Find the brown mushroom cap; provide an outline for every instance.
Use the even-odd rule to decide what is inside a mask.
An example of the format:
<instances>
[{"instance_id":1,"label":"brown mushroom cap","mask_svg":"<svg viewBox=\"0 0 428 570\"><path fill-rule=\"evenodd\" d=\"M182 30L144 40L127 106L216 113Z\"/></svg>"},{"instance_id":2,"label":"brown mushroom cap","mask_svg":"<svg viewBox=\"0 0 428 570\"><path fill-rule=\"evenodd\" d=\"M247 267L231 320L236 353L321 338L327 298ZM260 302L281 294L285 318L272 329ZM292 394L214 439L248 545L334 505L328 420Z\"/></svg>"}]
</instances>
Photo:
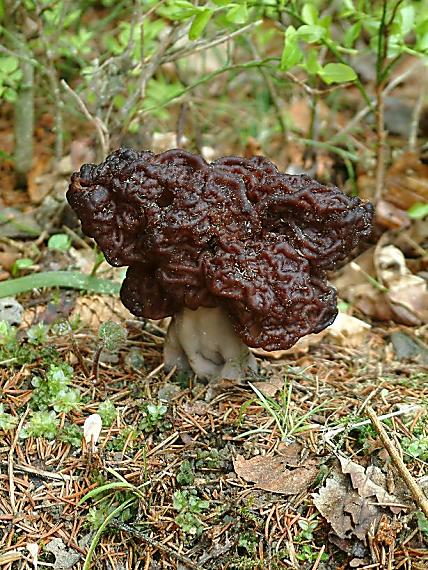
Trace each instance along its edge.
<instances>
[{"instance_id":1,"label":"brown mushroom cap","mask_svg":"<svg viewBox=\"0 0 428 570\"><path fill-rule=\"evenodd\" d=\"M327 284L324 271L350 256L359 242L370 235L373 212L372 205L348 196L335 187L324 186L306 176L292 176L280 172L273 163L262 157L251 158L226 157L208 164L200 156L178 149L158 154L121 149L111 154L100 166L86 165L73 175L67 198L81 220L83 232L95 239L111 265L129 266L121 292L122 302L137 316L156 319L172 315L185 307L191 308L221 306L227 311L237 333L247 345L272 350L290 348L301 336L322 330L332 322L337 314L335 290Z\"/></svg>"}]
</instances>

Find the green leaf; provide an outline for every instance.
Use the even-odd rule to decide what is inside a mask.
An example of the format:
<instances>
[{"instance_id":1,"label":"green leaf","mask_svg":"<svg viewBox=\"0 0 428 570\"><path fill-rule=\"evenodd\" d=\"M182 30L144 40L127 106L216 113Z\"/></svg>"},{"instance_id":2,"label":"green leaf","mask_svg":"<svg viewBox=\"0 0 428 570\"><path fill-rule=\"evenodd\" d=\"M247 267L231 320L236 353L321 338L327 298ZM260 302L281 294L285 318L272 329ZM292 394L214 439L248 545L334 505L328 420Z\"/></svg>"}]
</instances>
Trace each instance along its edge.
<instances>
[{"instance_id":1,"label":"green leaf","mask_svg":"<svg viewBox=\"0 0 428 570\"><path fill-rule=\"evenodd\" d=\"M53 235L49 238L47 246L51 250L55 250L68 251L71 246L71 238L66 234L62 233Z\"/></svg>"},{"instance_id":2,"label":"green leaf","mask_svg":"<svg viewBox=\"0 0 428 570\"><path fill-rule=\"evenodd\" d=\"M312 49L307 52L305 63L304 66L308 74L312 75L316 75L322 68L322 67L318 61L318 52L316 49Z\"/></svg>"},{"instance_id":3,"label":"green leaf","mask_svg":"<svg viewBox=\"0 0 428 570\"><path fill-rule=\"evenodd\" d=\"M317 73L322 78L324 82L328 84L337 83L342 83L346 82L353 81L357 78L355 71L349 66L345 64L339 63L329 63Z\"/></svg>"},{"instance_id":4,"label":"green leaf","mask_svg":"<svg viewBox=\"0 0 428 570\"><path fill-rule=\"evenodd\" d=\"M418 511L416 514L419 530L426 535L428 535L428 520L422 512Z\"/></svg>"},{"instance_id":5,"label":"green leaf","mask_svg":"<svg viewBox=\"0 0 428 570\"><path fill-rule=\"evenodd\" d=\"M313 43L317 42L326 35L326 30L324 27L315 25L303 25L298 28L297 32L299 39L308 43Z\"/></svg>"},{"instance_id":6,"label":"green leaf","mask_svg":"<svg viewBox=\"0 0 428 570\"><path fill-rule=\"evenodd\" d=\"M412 205L407 211L409 218L414 219L422 219L428 216L428 204L424 203L417 202Z\"/></svg>"},{"instance_id":7,"label":"green leaf","mask_svg":"<svg viewBox=\"0 0 428 570\"><path fill-rule=\"evenodd\" d=\"M428 19L424 19L421 23L417 25L415 29L416 39L416 44L415 48L420 51L424 52L428 51Z\"/></svg>"},{"instance_id":8,"label":"green leaf","mask_svg":"<svg viewBox=\"0 0 428 570\"><path fill-rule=\"evenodd\" d=\"M248 18L248 11L246 3L238 4L232 5L232 7L227 11L226 18L230 23L239 24L243 24L247 22Z\"/></svg>"},{"instance_id":9,"label":"green leaf","mask_svg":"<svg viewBox=\"0 0 428 570\"><path fill-rule=\"evenodd\" d=\"M399 13L401 17L401 33L402 37L406 36L410 32L413 30L414 26L415 14L415 8L411 5L406 5L401 8Z\"/></svg>"},{"instance_id":10,"label":"green leaf","mask_svg":"<svg viewBox=\"0 0 428 570\"><path fill-rule=\"evenodd\" d=\"M204 30L212 16L214 12L212 9L204 9L196 15L192 22L189 32L188 36L190 40L196 40L200 38Z\"/></svg>"},{"instance_id":11,"label":"green leaf","mask_svg":"<svg viewBox=\"0 0 428 570\"><path fill-rule=\"evenodd\" d=\"M303 57L303 53L298 44L297 34L296 30L293 26L289 26L286 31L284 40L285 40L284 46L281 58L280 67L281 71L286 71L290 69L296 65L301 61Z\"/></svg>"},{"instance_id":12,"label":"green leaf","mask_svg":"<svg viewBox=\"0 0 428 570\"><path fill-rule=\"evenodd\" d=\"M344 35L344 37L343 42L345 47L349 48L353 47L354 43L359 36L361 32L362 27L361 22L357 22L348 28Z\"/></svg>"},{"instance_id":13,"label":"green leaf","mask_svg":"<svg viewBox=\"0 0 428 570\"><path fill-rule=\"evenodd\" d=\"M175 0L169 4L166 11L166 15L171 19L178 20L185 20L190 18L199 12L200 9L196 6L195 6L190 2L186 0Z\"/></svg>"},{"instance_id":14,"label":"green leaf","mask_svg":"<svg viewBox=\"0 0 428 570\"><path fill-rule=\"evenodd\" d=\"M19 63L18 58L11 56L6 56L8 57L4 57L0 58L0 73L3 75L7 75L18 69L19 65Z\"/></svg>"},{"instance_id":15,"label":"green leaf","mask_svg":"<svg viewBox=\"0 0 428 570\"><path fill-rule=\"evenodd\" d=\"M318 22L318 10L315 5L310 3L306 3L303 7L302 12L302 18L305 23L311 25L316 25Z\"/></svg>"}]
</instances>

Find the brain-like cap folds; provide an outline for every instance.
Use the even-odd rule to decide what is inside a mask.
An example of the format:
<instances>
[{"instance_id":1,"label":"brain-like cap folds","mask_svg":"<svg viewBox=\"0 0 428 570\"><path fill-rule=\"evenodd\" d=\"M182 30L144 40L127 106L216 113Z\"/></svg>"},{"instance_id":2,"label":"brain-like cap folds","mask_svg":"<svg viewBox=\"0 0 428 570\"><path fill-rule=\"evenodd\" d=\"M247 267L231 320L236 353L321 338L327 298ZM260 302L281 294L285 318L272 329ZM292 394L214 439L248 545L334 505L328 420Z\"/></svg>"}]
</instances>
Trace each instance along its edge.
<instances>
[{"instance_id":1,"label":"brain-like cap folds","mask_svg":"<svg viewBox=\"0 0 428 570\"><path fill-rule=\"evenodd\" d=\"M208 164L200 156L178 149L158 154L121 149L112 154L100 165L84 165L73 177L66 197L80 219L85 233L95 239L110 263L116 266L129 266L121 292L122 302L137 316L155 319L173 315L184 307L190 308L222 306L228 312L237 333L247 345L272 350L290 348L301 336L322 330L332 322L337 314L335 290L326 283L325 270L332 269L353 252L361 240L370 236L373 212L372 205L345 195L338 188L322 185L306 176L293 176L280 172L273 163L262 157L251 158L225 157Z\"/></svg>"}]
</instances>

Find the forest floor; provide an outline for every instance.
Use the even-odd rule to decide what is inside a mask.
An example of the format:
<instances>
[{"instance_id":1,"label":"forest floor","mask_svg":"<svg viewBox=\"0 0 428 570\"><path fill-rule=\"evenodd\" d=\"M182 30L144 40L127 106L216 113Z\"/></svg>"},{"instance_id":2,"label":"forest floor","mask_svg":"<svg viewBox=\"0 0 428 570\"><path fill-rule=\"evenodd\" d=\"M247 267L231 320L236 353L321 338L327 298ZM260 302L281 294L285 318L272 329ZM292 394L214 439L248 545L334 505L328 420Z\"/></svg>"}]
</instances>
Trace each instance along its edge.
<instances>
[{"instance_id":1,"label":"forest floor","mask_svg":"<svg viewBox=\"0 0 428 570\"><path fill-rule=\"evenodd\" d=\"M384 425L419 488L427 490L428 431L427 410L428 398L426 328L375 324L371 328L315 339L276 359L259 356L259 372L244 385L220 384L207 403L207 386L191 378L162 371L164 324L135 320L114 297L62 291L39 290L19 297L23 310L19 329L2 329L0 376L0 427L5 429L0 446L0 568L35 568L35 555L41 567L134 569L187 568L209 569L286 568L312 569L379 568L423 569L428 567L428 525L367 414L368 406L384 419ZM98 330L105 321L117 321L127 328L127 340L111 352L102 350L98 372L91 374L92 364L102 346ZM63 251L44 248L37 264L45 268L66 266L93 255L90 248ZM95 449L82 440L84 420L99 411L104 425ZM62 388L77 394L76 398L60 395L53 377L55 370L63 374ZM46 415L37 424L34 409ZM57 326L65 318L72 327ZM103 264L100 275L111 275ZM49 433L49 414L55 417Z\"/></svg>"}]
</instances>

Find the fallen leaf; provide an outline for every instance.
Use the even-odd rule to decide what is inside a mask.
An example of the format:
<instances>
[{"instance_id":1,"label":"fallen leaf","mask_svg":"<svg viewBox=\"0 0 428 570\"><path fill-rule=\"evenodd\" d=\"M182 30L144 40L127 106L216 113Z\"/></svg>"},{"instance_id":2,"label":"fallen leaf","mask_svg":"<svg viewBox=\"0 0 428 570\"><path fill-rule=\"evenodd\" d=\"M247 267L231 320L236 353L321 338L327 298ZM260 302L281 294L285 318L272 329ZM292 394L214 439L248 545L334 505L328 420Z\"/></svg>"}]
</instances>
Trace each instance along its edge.
<instances>
[{"instance_id":1,"label":"fallen leaf","mask_svg":"<svg viewBox=\"0 0 428 570\"><path fill-rule=\"evenodd\" d=\"M248 460L239 454L233 461L234 467L236 474L246 481L255 483L256 487L263 490L288 495L294 495L306 490L315 480L319 471L318 463L312 460L306 460L305 464L290 470L285 467L286 463L283 457L277 456L257 456Z\"/></svg>"},{"instance_id":2,"label":"fallen leaf","mask_svg":"<svg viewBox=\"0 0 428 570\"><path fill-rule=\"evenodd\" d=\"M406 261L403 253L395 245L387 245L376 250L375 256L374 260L378 279L387 289L385 295L395 316L395 320L404 324L413 325L417 325L428 323L428 289L426 281L421 277L412 274L406 265Z\"/></svg>"},{"instance_id":3,"label":"fallen leaf","mask_svg":"<svg viewBox=\"0 0 428 570\"><path fill-rule=\"evenodd\" d=\"M327 337L332 339L337 344L343 346L356 347L361 346L371 328L369 324L357 318L342 312L339 312L334 322L326 330Z\"/></svg>"},{"instance_id":4,"label":"fallen leaf","mask_svg":"<svg viewBox=\"0 0 428 570\"><path fill-rule=\"evenodd\" d=\"M77 317L84 323L90 327L96 329L104 322L110 320L121 323L130 318L130 314L118 298L95 295L89 297L79 296L76 300L74 308L69 318L72 320Z\"/></svg>"},{"instance_id":5,"label":"fallen leaf","mask_svg":"<svg viewBox=\"0 0 428 570\"><path fill-rule=\"evenodd\" d=\"M54 538L45 546L45 550L53 554L55 558L55 562L53 565L54 570L69 570L80 560L81 556L80 554L66 547L66 546L61 538Z\"/></svg>"},{"instance_id":6,"label":"fallen leaf","mask_svg":"<svg viewBox=\"0 0 428 570\"><path fill-rule=\"evenodd\" d=\"M388 493L385 488L386 484L386 477L378 467L374 466L370 466L366 469L357 463L340 455L339 460L341 467L343 473L350 476L353 487L361 498L376 497L377 501L384 506L391 504L390 509L395 514L401 511L402 507L393 506L400 502L398 498Z\"/></svg>"},{"instance_id":7,"label":"fallen leaf","mask_svg":"<svg viewBox=\"0 0 428 570\"><path fill-rule=\"evenodd\" d=\"M323 517L329 522L337 535L341 538L345 538L352 532L353 528L352 520L350 515L345 508L349 492L346 477L337 471L334 471L332 475L326 480L324 485L318 492L313 494L313 498L314 504Z\"/></svg>"}]
</instances>

